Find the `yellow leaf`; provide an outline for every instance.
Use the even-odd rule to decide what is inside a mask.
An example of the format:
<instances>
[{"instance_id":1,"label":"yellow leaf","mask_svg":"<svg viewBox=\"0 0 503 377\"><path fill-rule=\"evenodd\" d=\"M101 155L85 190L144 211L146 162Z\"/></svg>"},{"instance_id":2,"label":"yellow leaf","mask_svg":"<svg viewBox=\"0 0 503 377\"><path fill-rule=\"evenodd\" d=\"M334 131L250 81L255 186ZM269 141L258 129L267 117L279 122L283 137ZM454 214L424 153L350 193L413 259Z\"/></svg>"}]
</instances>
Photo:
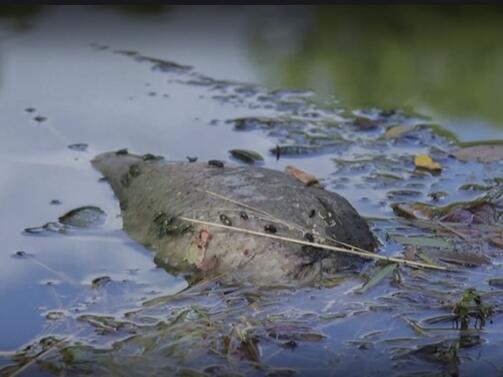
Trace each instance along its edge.
<instances>
[{"instance_id":1,"label":"yellow leaf","mask_svg":"<svg viewBox=\"0 0 503 377\"><path fill-rule=\"evenodd\" d=\"M436 162L433 161L428 155L424 154L420 154L420 155L415 156L415 164L416 168L426 169L429 170L434 171L438 171L442 169L440 164Z\"/></svg>"},{"instance_id":2,"label":"yellow leaf","mask_svg":"<svg viewBox=\"0 0 503 377\"><path fill-rule=\"evenodd\" d=\"M415 129L415 127L411 126L401 125L397 125L399 126L393 126L387 129L384 136L387 139L395 139L400 137L409 133Z\"/></svg>"}]
</instances>

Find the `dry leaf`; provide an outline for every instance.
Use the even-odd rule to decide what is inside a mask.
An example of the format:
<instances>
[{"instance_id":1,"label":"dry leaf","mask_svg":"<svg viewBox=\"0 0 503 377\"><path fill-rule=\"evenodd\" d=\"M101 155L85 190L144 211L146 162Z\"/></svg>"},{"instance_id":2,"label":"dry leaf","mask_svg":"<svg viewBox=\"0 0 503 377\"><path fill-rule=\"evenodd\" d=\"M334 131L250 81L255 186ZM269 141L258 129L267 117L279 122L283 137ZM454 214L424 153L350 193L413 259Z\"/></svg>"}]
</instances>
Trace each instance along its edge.
<instances>
[{"instance_id":1,"label":"dry leaf","mask_svg":"<svg viewBox=\"0 0 503 377\"><path fill-rule=\"evenodd\" d=\"M404 218L413 219L417 219L428 220L432 218L433 214L434 208L426 204L418 202L413 202L409 203L395 203L391 205L393 210L396 215Z\"/></svg>"},{"instance_id":2,"label":"dry leaf","mask_svg":"<svg viewBox=\"0 0 503 377\"><path fill-rule=\"evenodd\" d=\"M297 168L293 166L287 166L285 169L285 173L295 178L306 185L307 186L311 186L319 188L321 188L321 186L317 178L314 176Z\"/></svg>"},{"instance_id":3,"label":"dry leaf","mask_svg":"<svg viewBox=\"0 0 503 377\"><path fill-rule=\"evenodd\" d=\"M415 245L406 245L406 246L403 252L404 258L408 260L414 260L416 259L417 249Z\"/></svg>"},{"instance_id":4,"label":"dry leaf","mask_svg":"<svg viewBox=\"0 0 503 377\"><path fill-rule=\"evenodd\" d=\"M416 127L401 125L397 126L393 126L387 129L384 136L387 139L393 139L398 138L412 131Z\"/></svg>"},{"instance_id":5,"label":"dry leaf","mask_svg":"<svg viewBox=\"0 0 503 377\"><path fill-rule=\"evenodd\" d=\"M451 154L459 160L466 161L491 162L503 160L503 145L480 145L461 148Z\"/></svg>"},{"instance_id":6,"label":"dry leaf","mask_svg":"<svg viewBox=\"0 0 503 377\"><path fill-rule=\"evenodd\" d=\"M499 248L503 249L503 237L494 237L490 239L490 243L495 246Z\"/></svg>"},{"instance_id":7,"label":"dry leaf","mask_svg":"<svg viewBox=\"0 0 503 377\"><path fill-rule=\"evenodd\" d=\"M420 154L416 156L415 155L415 160L414 160L416 168L425 169L432 171L439 171L442 169L440 164L436 162L433 161L428 155L424 154Z\"/></svg>"}]
</instances>

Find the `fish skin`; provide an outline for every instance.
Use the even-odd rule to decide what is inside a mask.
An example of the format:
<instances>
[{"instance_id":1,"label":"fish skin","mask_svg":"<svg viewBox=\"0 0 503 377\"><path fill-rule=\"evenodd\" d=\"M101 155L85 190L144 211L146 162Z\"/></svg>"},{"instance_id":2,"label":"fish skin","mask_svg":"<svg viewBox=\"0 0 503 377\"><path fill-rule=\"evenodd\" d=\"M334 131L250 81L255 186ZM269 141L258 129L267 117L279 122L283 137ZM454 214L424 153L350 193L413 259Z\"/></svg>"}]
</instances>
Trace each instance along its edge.
<instances>
[{"instance_id":1,"label":"fish skin","mask_svg":"<svg viewBox=\"0 0 503 377\"><path fill-rule=\"evenodd\" d=\"M303 239L303 232L274 221L259 213L208 194L207 190L264 211L281 220L301 227L318 237L332 237L360 248L374 251L376 242L367 224L345 198L335 193L318 188L306 186L292 177L279 171L259 167L226 165L222 168L202 162L173 162L156 159L144 160L141 156L106 152L95 157L92 161L93 166L105 176L119 201L123 222L123 228L130 237L144 245L155 253L154 261L172 272L178 272L188 277L218 276L221 281L232 283L249 283L262 286L283 285L302 286L321 278L323 272L331 273L360 266L363 260L357 257L345 255L339 253L246 234L215 227L187 223L176 218L180 216L221 223L221 218L228 218L234 226L262 232L267 225L272 224L277 228L277 235L299 239ZM239 213L245 210L249 218L244 219ZM314 208L316 216L310 217Z\"/></svg>"}]
</instances>

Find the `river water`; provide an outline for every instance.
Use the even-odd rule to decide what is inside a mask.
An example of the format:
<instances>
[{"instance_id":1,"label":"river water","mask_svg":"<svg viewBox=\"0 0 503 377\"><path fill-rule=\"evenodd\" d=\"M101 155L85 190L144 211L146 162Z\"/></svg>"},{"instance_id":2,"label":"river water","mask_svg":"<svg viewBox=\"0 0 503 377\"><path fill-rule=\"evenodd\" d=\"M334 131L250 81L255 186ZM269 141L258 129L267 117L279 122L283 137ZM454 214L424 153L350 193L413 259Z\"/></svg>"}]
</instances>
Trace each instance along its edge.
<instances>
[{"instance_id":1,"label":"river water","mask_svg":"<svg viewBox=\"0 0 503 377\"><path fill-rule=\"evenodd\" d=\"M464 8L435 11L430 8L381 8L374 13L359 7L170 7L56 6L0 9L0 204L0 232L3 245L0 256L0 366L5 374L47 375L96 373L102 375L142 375L160 371L182 375L404 375L503 374L501 359L501 315L497 310L483 328L458 329L449 314L467 287L479 290L496 309L502 298L500 289L488 284L488 279L502 276L500 249L479 240L467 242L401 221L392 210L391 203L411 200L432 203L431 192L446 192L439 205L477 198L481 192L458 189L466 183L489 184L503 175L500 164L463 163L447 156L459 141L500 140L503 134L500 99L503 49L497 44L503 30L493 9L483 8L472 14ZM98 153L123 148L136 152L159 154L170 160L184 160L187 156L241 163L228 155L231 148L252 149L265 157L264 167L281 170L292 164L317 176L330 189L344 195L371 223L384 255L400 255L406 244L402 236L430 236L448 242L447 251L468 249L489 255L490 262L450 273L415 270L405 267L361 294L353 291L363 283L361 277L353 274L311 289L264 291L247 287L222 287L214 282L189 287L187 281L156 266L149 251L122 233L119 207L108 186L88 162ZM39 234L22 230L57 221L62 214L83 206L97 206L107 214L104 221L63 232L42 229ZM413 137L397 140L384 139L385 128L397 125L439 125L455 134L445 138L422 126ZM444 166L441 175L416 174L411 157L419 153L429 153ZM277 158L270 150L278 144L309 144L322 147L320 152ZM377 126L368 130L355 127L357 115L374 119ZM52 348L44 342L51 337L65 342ZM47 354L34 361L36 353L49 349ZM372 276L373 263L363 272ZM250 336L234 336L236 329ZM437 38L437 27L446 31Z\"/></svg>"}]
</instances>

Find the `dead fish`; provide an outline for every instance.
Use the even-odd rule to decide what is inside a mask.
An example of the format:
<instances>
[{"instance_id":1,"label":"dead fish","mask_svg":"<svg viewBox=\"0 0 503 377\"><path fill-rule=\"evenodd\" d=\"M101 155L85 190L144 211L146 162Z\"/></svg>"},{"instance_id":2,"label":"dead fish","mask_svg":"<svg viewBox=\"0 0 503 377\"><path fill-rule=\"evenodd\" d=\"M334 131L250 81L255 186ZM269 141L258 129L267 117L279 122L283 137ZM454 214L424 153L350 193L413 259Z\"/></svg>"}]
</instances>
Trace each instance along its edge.
<instances>
[{"instance_id":1,"label":"dead fish","mask_svg":"<svg viewBox=\"0 0 503 377\"><path fill-rule=\"evenodd\" d=\"M151 249L155 254L154 261L172 272L179 272L191 278L214 273L222 281L236 283L248 282L257 285L289 285L300 286L321 278L323 273L331 273L361 266L363 259L317 248L304 248L300 245L285 241L261 237L214 226L190 223L182 218L198 219L221 224L220 209L224 207L237 214L244 209L238 202L247 206L246 216L234 216L232 222L233 229L242 228L264 233L264 228L272 225L279 235L302 240L305 232L299 231L298 227L308 230L314 228L318 230L317 236L320 240L332 238L368 250L374 251L376 242L366 222L346 199L335 193L313 187L309 187L283 172L254 166L227 166L217 169L205 162L173 162L161 160L145 160L140 156L108 152L96 156L92 163L107 179L120 203L128 203L122 210L123 227L130 237ZM123 177L128 175L132 165L139 167L140 174L125 185ZM332 221L328 225L322 216L305 217L313 211L330 212ZM285 223L296 224L289 228Z\"/></svg>"}]
</instances>

